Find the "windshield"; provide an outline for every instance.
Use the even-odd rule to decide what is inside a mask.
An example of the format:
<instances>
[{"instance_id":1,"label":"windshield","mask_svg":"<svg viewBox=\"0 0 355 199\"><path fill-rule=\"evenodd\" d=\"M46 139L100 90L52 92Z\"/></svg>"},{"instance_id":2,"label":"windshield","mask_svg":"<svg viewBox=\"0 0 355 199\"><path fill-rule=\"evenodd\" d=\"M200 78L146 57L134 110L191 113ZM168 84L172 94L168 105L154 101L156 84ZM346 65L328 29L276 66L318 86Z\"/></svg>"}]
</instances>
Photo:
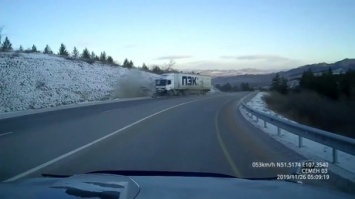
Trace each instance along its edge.
<instances>
[{"instance_id":1,"label":"windshield","mask_svg":"<svg viewBox=\"0 0 355 199\"><path fill-rule=\"evenodd\" d=\"M355 180L354 140L355 136L355 25L355 0L329 1L312 0L194 1L183 0L89 1L46 1L42 0L20 1L5 0L0 9L0 181L9 181L38 177L43 173L62 175L68 175L106 170L186 172L200 172L234 176L240 178L276 178L281 181L290 180L306 180L308 184L349 192L355 183L345 177ZM302 161L309 159L315 162L316 170L304 170L296 175Z\"/></svg>"},{"instance_id":2,"label":"windshield","mask_svg":"<svg viewBox=\"0 0 355 199\"><path fill-rule=\"evenodd\" d=\"M156 86L163 86L167 85L167 80L161 79L160 80L156 80Z\"/></svg>"}]
</instances>

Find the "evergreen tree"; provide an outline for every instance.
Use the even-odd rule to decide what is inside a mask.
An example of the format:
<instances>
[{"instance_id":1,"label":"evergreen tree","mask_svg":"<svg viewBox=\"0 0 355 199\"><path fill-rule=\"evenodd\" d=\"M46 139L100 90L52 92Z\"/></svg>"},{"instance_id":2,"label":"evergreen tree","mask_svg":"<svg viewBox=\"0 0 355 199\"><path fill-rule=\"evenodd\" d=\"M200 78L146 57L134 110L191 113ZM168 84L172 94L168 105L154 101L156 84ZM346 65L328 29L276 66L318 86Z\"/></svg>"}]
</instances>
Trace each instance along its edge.
<instances>
[{"instance_id":1,"label":"evergreen tree","mask_svg":"<svg viewBox=\"0 0 355 199\"><path fill-rule=\"evenodd\" d=\"M62 56L69 56L69 54L67 50L66 51L66 46L62 43L59 50L58 54Z\"/></svg>"},{"instance_id":2,"label":"evergreen tree","mask_svg":"<svg viewBox=\"0 0 355 199\"><path fill-rule=\"evenodd\" d=\"M143 63L142 68L144 71L149 71L148 67L144 64L146 63Z\"/></svg>"},{"instance_id":3,"label":"evergreen tree","mask_svg":"<svg viewBox=\"0 0 355 199\"><path fill-rule=\"evenodd\" d=\"M236 92L240 90L238 85L235 85L232 87L232 91Z\"/></svg>"},{"instance_id":4,"label":"evergreen tree","mask_svg":"<svg viewBox=\"0 0 355 199\"><path fill-rule=\"evenodd\" d=\"M271 90L277 90L277 89L281 83L281 78L279 74L278 72L272 80L271 86Z\"/></svg>"},{"instance_id":5,"label":"evergreen tree","mask_svg":"<svg viewBox=\"0 0 355 199\"><path fill-rule=\"evenodd\" d=\"M107 62L111 64L114 63L113 58L110 56L107 57Z\"/></svg>"},{"instance_id":6,"label":"evergreen tree","mask_svg":"<svg viewBox=\"0 0 355 199\"><path fill-rule=\"evenodd\" d=\"M31 51L33 52L37 52L37 49L35 45L33 45Z\"/></svg>"},{"instance_id":7,"label":"evergreen tree","mask_svg":"<svg viewBox=\"0 0 355 199\"><path fill-rule=\"evenodd\" d=\"M340 89L338 87L338 83L332 72L331 68L328 68L328 70L323 72L321 76L314 76L314 75L310 69L304 72L300 80L300 87L304 89L312 90L318 93L334 100L338 99L340 93L339 92ZM341 80L339 86L342 87L342 85Z\"/></svg>"},{"instance_id":8,"label":"evergreen tree","mask_svg":"<svg viewBox=\"0 0 355 199\"><path fill-rule=\"evenodd\" d=\"M162 72L162 71L159 66L155 65L156 66L153 66L151 71L154 73L159 74L163 73ZM127 60L127 62L128 62L128 61Z\"/></svg>"},{"instance_id":9,"label":"evergreen tree","mask_svg":"<svg viewBox=\"0 0 355 199\"><path fill-rule=\"evenodd\" d=\"M95 51L92 51L90 57L92 60L95 60L96 56L97 55L93 52Z\"/></svg>"},{"instance_id":10,"label":"evergreen tree","mask_svg":"<svg viewBox=\"0 0 355 199\"><path fill-rule=\"evenodd\" d=\"M131 59L129 62L129 68L135 67L134 66L134 65Z\"/></svg>"},{"instance_id":11,"label":"evergreen tree","mask_svg":"<svg viewBox=\"0 0 355 199\"><path fill-rule=\"evenodd\" d=\"M226 83L221 87L221 91L227 92L231 91L232 87L230 83L228 82Z\"/></svg>"},{"instance_id":12,"label":"evergreen tree","mask_svg":"<svg viewBox=\"0 0 355 199\"><path fill-rule=\"evenodd\" d=\"M126 58L123 63L123 67L129 68L129 62L127 58Z\"/></svg>"},{"instance_id":13,"label":"evergreen tree","mask_svg":"<svg viewBox=\"0 0 355 199\"><path fill-rule=\"evenodd\" d=\"M100 57L100 61L105 62L106 62L107 59L105 51L103 51L102 53L101 51Z\"/></svg>"},{"instance_id":14,"label":"evergreen tree","mask_svg":"<svg viewBox=\"0 0 355 199\"><path fill-rule=\"evenodd\" d=\"M286 78L282 77L281 79L281 83L278 89L278 92L285 95L286 94L288 93L289 88L288 84L288 80Z\"/></svg>"},{"instance_id":15,"label":"evergreen tree","mask_svg":"<svg viewBox=\"0 0 355 199\"><path fill-rule=\"evenodd\" d=\"M299 82L301 88L313 90L316 89L315 77L313 73L310 68L308 70L303 72L302 76Z\"/></svg>"},{"instance_id":16,"label":"evergreen tree","mask_svg":"<svg viewBox=\"0 0 355 199\"><path fill-rule=\"evenodd\" d=\"M329 66L328 71L327 75L329 76L332 76L333 75L332 70Z\"/></svg>"},{"instance_id":17,"label":"evergreen tree","mask_svg":"<svg viewBox=\"0 0 355 199\"><path fill-rule=\"evenodd\" d=\"M337 100L339 96L338 87L337 81L336 81L331 69L330 67L327 72L323 72L322 75L317 82L318 82L318 84L317 89L318 93L322 94L334 100Z\"/></svg>"},{"instance_id":18,"label":"evergreen tree","mask_svg":"<svg viewBox=\"0 0 355 199\"><path fill-rule=\"evenodd\" d=\"M22 45L20 45L19 50L21 53L23 50L23 49Z\"/></svg>"},{"instance_id":19,"label":"evergreen tree","mask_svg":"<svg viewBox=\"0 0 355 199\"><path fill-rule=\"evenodd\" d=\"M100 61L99 56L96 55L95 58L96 61L99 61L99 59Z\"/></svg>"},{"instance_id":20,"label":"evergreen tree","mask_svg":"<svg viewBox=\"0 0 355 199\"><path fill-rule=\"evenodd\" d=\"M47 44L46 46L43 53L46 54L51 54L52 51L51 50L49 46Z\"/></svg>"},{"instance_id":21,"label":"evergreen tree","mask_svg":"<svg viewBox=\"0 0 355 199\"><path fill-rule=\"evenodd\" d=\"M72 53L72 55L74 58L78 58L79 56L79 52L75 46Z\"/></svg>"},{"instance_id":22,"label":"evergreen tree","mask_svg":"<svg viewBox=\"0 0 355 199\"><path fill-rule=\"evenodd\" d=\"M340 86L340 90L346 97L351 98L352 92L351 92L354 87L355 89L355 71L348 69L346 73L345 73L340 81L339 86Z\"/></svg>"},{"instance_id":23,"label":"evergreen tree","mask_svg":"<svg viewBox=\"0 0 355 199\"><path fill-rule=\"evenodd\" d=\"M12 45L8 38L9 37L5 37L5 39L1 47L2 51L8 51L12 50Z\"/></svg>"},{"instance_id":24,"label":"evergreen tree","mask_svg":"<svg viewBox=\"0 0 355 199\"><path fill-rule=\"evenodd\" d=\"M240 85L240 89L243 91L253 91L254 90L249 84L249 83L242 82Z\"/></svg>"},{"instance_id":25,"label":"evergreen tree","mask_svg":"<svg viewBox=\"0 0 355 199\"><path fill-rule=\"evenodd\" d=\"M88 49L86 48L85 48L82 53L81 58L86 59L90 59L90 54Z\"/></svg>"},{"instance_id":26,"label":"evergreen tree","mask_svg":"<svg viewBox=\"0 0 355 199\"><path fill-rule=\"evenodd\" d=\"M278 72L272 80L271 89L272 90L276 91L282 94L287 94L288 92L288 80L285 78L280 76Z\"/></svg>"}]
</instances>

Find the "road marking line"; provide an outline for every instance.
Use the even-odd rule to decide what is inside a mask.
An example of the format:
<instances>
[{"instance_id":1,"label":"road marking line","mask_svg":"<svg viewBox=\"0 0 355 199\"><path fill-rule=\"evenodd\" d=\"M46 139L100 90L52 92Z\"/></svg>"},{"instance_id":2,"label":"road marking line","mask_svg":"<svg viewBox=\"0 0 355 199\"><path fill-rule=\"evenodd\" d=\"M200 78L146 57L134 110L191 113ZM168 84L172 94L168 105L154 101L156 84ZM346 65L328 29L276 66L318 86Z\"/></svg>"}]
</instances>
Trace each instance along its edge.
<instances>
[{"instance_id":1,"label":"road marking line","mask_svg":"<svg viewBox=\"0 0 355 199\"><path fill-rule=\"evenodd\" d=\"M118 108L114 109L108 110L102 112L102 113L106 113L118 110L122 109L123 108Z\"/></svg>"},{"instance_id":2,"label":"road marking line","mask_svg":"<svg viewBox=\"0 0 355 199\"><path fill-rule=\"evenodd\" d=\"M31 169L19 174L4 181L2 182L8 182L12 181L17 180L28 175L46 167L73 154L74 154L97 143L110 137L114 135L119 134L123 131L141 122L159 114L165 112L174 108L194 102L212 98L219 97L221 96L214 96L212 97L208 97L194 100L182 103L165 109L143 118L122 128L111 133L105 136L100 138L80 147L62 155L56 158L51 160Z\"/></svg>"},{"instance_id":3,"label":"road marking line","mask_svg":"<svg viewBox=\"0 0 355 199\"><path fill-rule=\"evenodd\" d=\"M5 132L7 133L0 134L0 137L6 135L13 133L14 132Z\"/></svg>"},{"instance_id":4,"label":"road marking line","mask_svg":"<svg viewBox=\"0 0 355 199\"><path fill-rule=\"evenodd\" d=\"M236 177L242 177L240 172L237 168L232 159L230 154L227 149L221 137L218 124L218 116L220 112L220 110L219 108L215 117L215 123L217 138L220 145L225 156L227 160L227 161L232 169L233 172ZM222 105L222 107L227 103L230 101L230 100L228 101Z\"/></svg>"}]
</instances>

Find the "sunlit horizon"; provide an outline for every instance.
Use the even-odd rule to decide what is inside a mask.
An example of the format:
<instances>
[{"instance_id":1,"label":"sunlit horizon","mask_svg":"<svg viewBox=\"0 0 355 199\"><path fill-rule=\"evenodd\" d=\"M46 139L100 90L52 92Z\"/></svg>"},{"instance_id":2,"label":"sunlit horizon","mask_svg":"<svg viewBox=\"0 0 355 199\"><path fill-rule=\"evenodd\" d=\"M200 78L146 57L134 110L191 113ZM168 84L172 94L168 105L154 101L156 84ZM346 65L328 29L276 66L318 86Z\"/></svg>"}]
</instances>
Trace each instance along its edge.
<instances>
[{"instance_id":1,"label":"sunlit horizon","mask_svg":"<svg viewBox=\"0 0 355 199\"><path fill-rule=\"evenodd\" d=\"M118 63L122 63L125 58L132 60L136 66L168 63L171 59L176 62L175 68L182 70L190 69L223 70L253 68L263 70L282 70L303 65L323 62L332 63L347 58L352 58L355 51L355 36L355 26L352 25L355 14L352 10L355 6L355 1L348 0L334 1L330 0L252 1L183 1L179 0L167 1L158 0L148 1L85 1L81 0L73 1L46 1L42 0L28 1L17 1L5 0L4 5L0 9L0 26L4 27L3 34L9 38L13 45L14 49L18 49L21 44L25 50L35 44L42 52L47 43L56 54L61 43L65 44L70 53L74 46L81 52L85 47L97 54L103 51L112 56Z\"/></svg>"}]
</instances>

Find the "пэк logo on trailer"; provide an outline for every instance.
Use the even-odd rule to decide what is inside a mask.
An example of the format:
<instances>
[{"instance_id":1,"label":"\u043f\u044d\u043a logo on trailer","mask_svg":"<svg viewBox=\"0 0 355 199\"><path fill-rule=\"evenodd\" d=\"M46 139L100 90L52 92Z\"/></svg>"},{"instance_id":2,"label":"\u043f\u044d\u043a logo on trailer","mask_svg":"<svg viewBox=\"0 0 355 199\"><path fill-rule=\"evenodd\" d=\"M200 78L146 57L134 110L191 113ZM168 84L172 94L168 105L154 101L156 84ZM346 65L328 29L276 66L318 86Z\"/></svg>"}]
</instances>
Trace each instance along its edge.
<instances>
[{"instance_id":1,"label":"\u043f\u044d\u043a logo on trailer","mask_svg":"<svg viewBox=\"0 0 355 199\"><path fill-rule=\"evenodd\" d=\"M197 85L196 80L197 82L197 77L186 76L182 76L182 85Z\"/></svg>"}]
</instances>

